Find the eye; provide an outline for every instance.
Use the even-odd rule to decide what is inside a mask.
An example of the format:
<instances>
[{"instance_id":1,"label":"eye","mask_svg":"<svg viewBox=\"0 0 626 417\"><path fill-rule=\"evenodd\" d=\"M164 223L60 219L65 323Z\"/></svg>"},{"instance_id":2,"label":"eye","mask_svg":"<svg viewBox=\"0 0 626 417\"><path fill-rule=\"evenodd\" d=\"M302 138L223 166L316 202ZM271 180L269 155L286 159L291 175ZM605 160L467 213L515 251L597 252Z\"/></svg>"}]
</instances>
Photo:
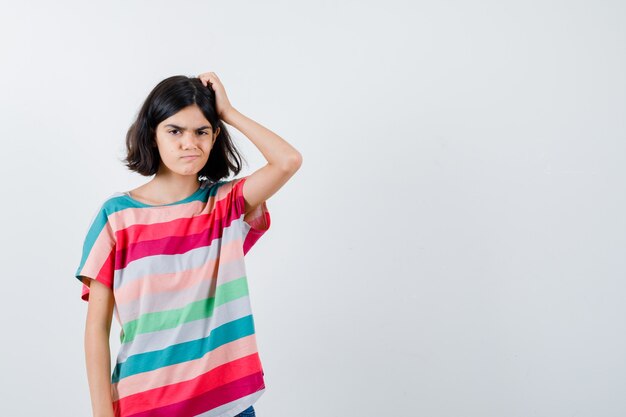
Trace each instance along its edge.
<instances>
[{"instance_id":1,"label":"eye","mask_svg":"<svg viewBox=\"0 0 626 417\"><path fill-rule=\"evenodd\" d=\"M168 132L169 133L178 132L178 129L173 129Z\"/></svg>"}]
</instances>

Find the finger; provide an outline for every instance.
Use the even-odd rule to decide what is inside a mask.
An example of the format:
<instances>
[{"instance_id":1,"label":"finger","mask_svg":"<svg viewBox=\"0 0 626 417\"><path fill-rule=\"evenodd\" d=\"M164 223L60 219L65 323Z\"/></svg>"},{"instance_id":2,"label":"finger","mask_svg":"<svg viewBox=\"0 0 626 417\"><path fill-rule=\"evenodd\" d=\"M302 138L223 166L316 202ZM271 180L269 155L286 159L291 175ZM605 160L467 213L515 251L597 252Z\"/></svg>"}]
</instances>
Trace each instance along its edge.
<instances>
[{"instance_id":1,"label":"finger","mask_svg":"<svg viewBox=\"0 0 626 417\"><path fill-rule=\"evenodd\" d=\"M199 75L198 77L202 82L205 87L209 87L209 83L210 84L212 88L214 83L219 83L219 80L215 73L216 72L207 72Z\"/></svg>"},{"instance_id":2,"label":"finger","mask_svg":"<svg viewBox=\"0 0 626 417\"><path fill-rule=\"evenodd\" d=\"M199 77L202 83L205 87L208 87L209 84L212 84L210 79L205 75L204 75L200 77Z\"/></svg>"}]
</instances>

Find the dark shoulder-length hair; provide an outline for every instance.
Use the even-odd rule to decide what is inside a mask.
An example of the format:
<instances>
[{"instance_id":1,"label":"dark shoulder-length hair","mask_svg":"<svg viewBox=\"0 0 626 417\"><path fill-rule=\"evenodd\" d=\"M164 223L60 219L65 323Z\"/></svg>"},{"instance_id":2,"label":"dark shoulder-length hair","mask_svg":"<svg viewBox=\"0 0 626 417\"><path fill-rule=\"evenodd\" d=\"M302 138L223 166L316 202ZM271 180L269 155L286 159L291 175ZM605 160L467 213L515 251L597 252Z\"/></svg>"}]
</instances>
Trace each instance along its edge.
<instances>
[{"instance_id":1,"label":"dark shoulder-length hair","mask_svg":"<svg viewBox=\"0 0 626 417\"><path fill-rule=\"evenodd\" d=\"M156 129L159 123L186 107L194 104L198 106L215 131L220 128L206 164L198 173L198 177L206 177L214 183L232 174L237 175L241 170L243 157L236 148L224 124L217 114L215 95L213 88L204 86L199 78L177 75L165 79L157 84L147 97L126 135L126 143L127 155L122 161L130 170L145 176L150 176L157 173L161 161L156 141Z\"/></svg>"}]
</instances>

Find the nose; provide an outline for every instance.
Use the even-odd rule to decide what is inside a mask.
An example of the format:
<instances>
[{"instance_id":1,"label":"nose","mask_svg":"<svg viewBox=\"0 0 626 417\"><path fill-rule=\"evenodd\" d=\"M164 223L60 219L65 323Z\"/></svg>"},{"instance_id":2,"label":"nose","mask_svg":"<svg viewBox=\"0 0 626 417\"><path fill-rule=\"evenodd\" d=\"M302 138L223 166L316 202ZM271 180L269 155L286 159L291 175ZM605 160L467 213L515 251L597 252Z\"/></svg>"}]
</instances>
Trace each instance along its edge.
<instances>
[{"instance_id":1,"label":"nose","mask_svg":"<svg viewBox=\"0 0 626 417\"><path fill-rule=\"evenodd\" d=\"M198 139L197 135L192 132L185 132L182 136L182 145L184 149L195 149L199 148L197 143Z\"/></svg>"}]
</instances>

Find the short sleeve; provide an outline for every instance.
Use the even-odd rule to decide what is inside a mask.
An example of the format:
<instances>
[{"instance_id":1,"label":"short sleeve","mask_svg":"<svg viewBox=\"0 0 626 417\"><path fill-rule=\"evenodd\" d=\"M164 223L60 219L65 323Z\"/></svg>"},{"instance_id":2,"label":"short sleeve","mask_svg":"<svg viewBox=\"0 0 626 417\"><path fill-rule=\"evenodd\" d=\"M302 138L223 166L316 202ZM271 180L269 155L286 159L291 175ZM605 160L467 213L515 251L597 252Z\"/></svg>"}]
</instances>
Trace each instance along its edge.
<instances>
[{"instance_id":1,"label":"short sleeve","mask_svg":"<svg viewBox=\"0 0 626 417\"><path fill-rule=\"evenodd\" d=\"M235 218L240 218L243 214L243 244L244 256L265 233L269 228L271 224L271 219L266 200L260 203L249 212L245 214L245 200L243 194L243 186L248 176L245 176L240 178L234 179L225 184L229 184L228 193L228 201Z\"/></svg>"},{"instance_id":2,"label":"short sleeve","mask_svg":"<svg viewBox=\"0 0 626 417\"><path fill-rule=\"evenodd\" d=\"M82 288L81 299L85 301L89 301L89 295L91 280L96 279L113 290L113 282L115 267L115 236L106 211L103 205L92 219L88 228L83 245L82 256L78 267L75 273L75 277L82 283Z\"/></svg>"}]
</instances>

